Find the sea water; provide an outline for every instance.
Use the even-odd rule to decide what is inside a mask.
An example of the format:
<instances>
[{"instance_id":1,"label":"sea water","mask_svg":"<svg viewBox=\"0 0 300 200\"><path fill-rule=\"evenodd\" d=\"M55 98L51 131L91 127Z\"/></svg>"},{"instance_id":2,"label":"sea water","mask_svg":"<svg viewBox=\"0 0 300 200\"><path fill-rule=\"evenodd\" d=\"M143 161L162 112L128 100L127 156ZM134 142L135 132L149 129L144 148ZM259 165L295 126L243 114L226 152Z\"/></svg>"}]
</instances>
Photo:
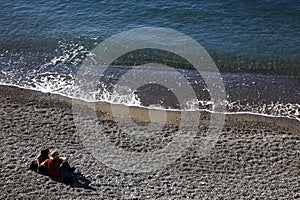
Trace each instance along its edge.
<instances>
[{"instance_id":1,"label":"sea water","mask_svg":"<svg viewBox=\"0 0 300 200\"><path fill-rule=\"evenodd\" d=\"M213 104L210 100L207 88L198 73L187 63L169 54L158 51L140 51L117 59L107 73L103 82L98 83L99 87L91 94L74 86L76 74L82 63L96 46L106 39L114 35L131 29L147 27L160 27L177 31L194 39L207 51L214 61L222 75L226 91L226 98L224 102L229 112L244 111L299 118L300 83L299 79L300 73L300 3L296 0L254 0L250 1L192 0L181 1L173 0L155 1L133 0L115 1L63 1L59 0L47 1L12 0L3 2L0 8L0 83L78 98L88 101L102 101L130 105L151 107L163 109L181 109L186 110L211 109ZM135 66L148 62L155 63L162 63L173 67L190 80L198 96L198 102L186 102L185 106L180 106L170 91L166 88L155 86L134 90L125 87L112 89L108 86L129 70L140 72ZM143 73L165 77L166 81L174 76L171 71L153 68Z\"/></svg>"}]
</instances>

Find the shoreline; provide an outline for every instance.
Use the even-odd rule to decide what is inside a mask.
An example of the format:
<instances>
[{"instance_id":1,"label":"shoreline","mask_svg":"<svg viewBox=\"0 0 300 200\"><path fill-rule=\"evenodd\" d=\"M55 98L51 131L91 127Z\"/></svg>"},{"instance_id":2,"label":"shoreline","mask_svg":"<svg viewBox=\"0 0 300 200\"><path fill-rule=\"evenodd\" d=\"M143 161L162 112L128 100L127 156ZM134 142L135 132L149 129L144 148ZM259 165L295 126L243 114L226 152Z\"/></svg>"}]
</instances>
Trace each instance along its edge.
<instances>
[{"instance_id":1,"label":"shoreline","mask_svg":"<svg viewBox=\"0 0 300 200\"><path fill-rule=\"evenodd\" d=\"M208 155L202 157L201 146L206 133L208 119L204 112L201 117L199 129L190 147L185 150L178 159L163 168L143 174L127 173L110 168L103 162L104 157L98 157L93 152L92 146L88 146L84 137L79 133L75 124L70 99L54 97L50 95L35 92L14 87L0 86L0 124L0 155L1 161L0 186L2 190L0 195L1 199L16 198L47 198L51 197L67 199L76 199L85 197L89 199L134 198L144 199L163 198L179 199L190 198L194 199L209 198L293 198L299 198L300 192L299 188L300 146L299 122L286 118L277 121L272 118L263 116L259 117L247 114L233 115L226 115L226 120L222 131L218 139ZM102 111L110 105L102 106L102 110L98 108L99 126L104 134L100 136L108 138L111 144L125 151L146 154L165 147L172 139L173 130L165 130L156 134L154 138L146 138L142 140L136 140L129 136L134 129L128 126L118 127L109 116ZM44 146L53 149L59 149L61 155L69 157L70 164L76 167L89 182L89 186L92 190L82 187L70 186L54 181L48 177L40 175L28 170L29 164ZM148 112L140 108L132 108L132 113L136 113L138 119L147 121L147 117L141 118L138 113ZM86 134L90 133L87 127ZM175 116L176 112L169 114Z\"/></svg>"},{"instance_id":2,"label":"shoreline","mask_svg":"<svg viewBox=\"0 0 300 200\"><path fill-rule=\"evenodd\" d=\"M224 83L226 95L227 95L225 105L228 113L234 113L261 113L261 115L280 116L287 116L287 117L300 119L299 111L300 107L299 101L300 95L300 83L299 78L295 77L258 75L258 76L251 74L221 74ZM112 95L104 93L95 104L104 107L106 104L119 106L117 102L122 102L121 106L125 104L131 108L146 108L146 109L152 105L161 105L159 106L154 106L154 109L165 110L178 110L180 107L177 100L172 96L174 94L152 87L142 89L135 94L127 94L119 100L118 93ZM51 100L56 98L60 99L70 99L70 102L77 100L84 103L89 102L94 103L86 99L76 99L68 95L69 91L62 88L56 88L55 83L49 82L51 87L55 92L51 93L46 89L40 88L40 90L30 87L28 88L16 85L7 85L14 87L22 88L26 90L32 90L36 93L42 96L51 96ZM207 92L204 87L205 83L200 81L194 90L200 100L199 105L202 109L199 110L210 108L209 97ZM85 96L85 91L71 91L78 94ZM137 98L136 102L132 106L131 98ZM188 109L190 105L184 105ZM108 100L107 95L111 95ZM158 90L157 94L154 90ZM101 103L101 99L105 102Z\"/></svg>"},{"instance_id":3,"label":"shoreline","mask_svg":"<svg viewBox=\"0 0 300 200\"><path fill-rule=\"evenodd\" d=\"M11 88L26 93L30 96L32 95L43 100L63 102L71 105L81 105L93 110L97 112L102 112L103 116L100 120L113 120L112 106L115 109L125 110L125 111L129 110L130 116L134 121L141 122L149 122L150 119L148 113L150 111L154 111L160 113L167 112L167 119L166 123L171 124L177 122L180 117L181 112L196 113L196 112L201 114L203 119L209 119L208 115L215 113L207 110L191 111L185 111L164 109L148 108L146 107L130 106L119 104L113 104L105 102L87 102L83 100L79 99L75 99L57 94L44 93L40 91L13 86L0 85L0 87L5 88ZM274 123L280 126L290 127L300 131L300 119L296 118L292 118L287 116L275 116L266 114L258 113L246 112L240 111L242 112L229 112L219 113L225 116L226 120L233 121L237 120L240 121L248 121L259 122ZM128 117L126 112L122 117ZM160 119L156 120L154 119L158 124Z\"/></svg>"}]
</instances>

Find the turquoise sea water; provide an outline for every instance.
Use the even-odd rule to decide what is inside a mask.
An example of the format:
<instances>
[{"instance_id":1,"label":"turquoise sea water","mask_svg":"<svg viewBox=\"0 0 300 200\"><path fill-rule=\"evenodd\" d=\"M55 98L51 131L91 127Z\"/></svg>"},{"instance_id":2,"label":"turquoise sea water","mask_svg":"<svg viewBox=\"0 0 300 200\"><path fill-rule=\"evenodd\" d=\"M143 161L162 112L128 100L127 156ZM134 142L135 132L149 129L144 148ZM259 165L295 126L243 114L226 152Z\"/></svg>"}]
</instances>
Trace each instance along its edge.
<instances>
[{"instance_id":1,"label":"turquoise sea water","mask_svg":"<svg viewBox=\"0 0 300 200\"><path fill-rule=\"evenodd\" d=\"M63 94L67 95L74 74L82 62L92 49L104 40L114 35L133 28L150 27L161 27L174 30L189 36L202 45L211 56L222 73L228 73L223 77L237 77L229 74L240 74L241 80L250 73L252 78L258 76L260 80L262 75L274 75L270 80L276 80L275 76L300 76L300 2L296 0L248 0L242 1L226 0L192 0L180 1L176 0L152 1L139 0L107 1L86 0L80 1L70 1L56 0L50 1L12 0L2 2L0 9L0 83L5 84L11 84L43 91ZM152 62L166 60L170 63L174 62L173 57L168 55L155 61L157 54L149 55L143 52L135 56L144 63L150 59ZM121 66L136 64L137 60L131 60L132 56L128 56L115 63ZM186 64L175 59L175 67L182 69L189 69ZM298 89L289 94L294 104L299 95ZM291 78L294 85L298 86L299 79ZM281 99L272 99L267 102L277 102ZM285 104L289 99L284 99ZM231 78L227 78L229 83Z\"/></svg>"}]
</instances>

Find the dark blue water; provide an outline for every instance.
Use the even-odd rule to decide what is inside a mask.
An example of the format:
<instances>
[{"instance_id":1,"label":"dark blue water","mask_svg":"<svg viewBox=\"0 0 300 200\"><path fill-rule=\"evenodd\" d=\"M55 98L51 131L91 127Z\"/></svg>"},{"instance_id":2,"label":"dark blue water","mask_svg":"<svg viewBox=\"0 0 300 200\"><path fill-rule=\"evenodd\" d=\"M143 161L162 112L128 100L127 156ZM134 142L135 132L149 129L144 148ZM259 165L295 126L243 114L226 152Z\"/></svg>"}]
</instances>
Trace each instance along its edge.
<instances>
[{"instance_id":1,"label":"dark blue water","mask_svg":"<svg viewBox=\"0 0 300 200\"><path fill-rule=\"evenodd\" d=\"M99 42L117 33L134 28L148 26L170 28L188 35L200 43L213 57L222 70L231 71L271 73L275 70L280 73L293 75L293 68L296 76L299 71L300 49L300 2L296 0L270 0L236 1L207 0L201 1L196 0L180 1L167 0L163 1L93 1L42 1L11 1L3 2L0 9L0 49L2 53L6 51L13 53L25 52L55 54L55 50L59 49L58 41L64 41L68 44L76 41L91 50L95 41ZM39 59L47 58L45 55ZM290 70L285 73L285 69Z\"/></svg>"},{"instance_id":2,"label":"dark blue water","mask_svg":"<svg viewBox=\"0 0 300 200\"><path fill-rule=\"evenodd\" d=\"M175 30L192 38L202 45L213 58L221 72L227 73L300 76L300 2L296 0L251 0L239 1L229 0L225 1L219 0L190 0L182 1L166 0L162 1L128 0L119 1L115 0L105 1L88 0L78 1L68 1L56 0L50 1L13 0L1 2L0 10L0 83L5 84L12 84L44 91L64 93L72 82L73 72L77 70L83 60L91 50L104 40L115 34L135 28L146 27L161 27ZM133 64L128 57L117 63L121 66ZM186 65L180 62L175 67L185 69ZM147 59L147 55L141 59Z\"/></svg>"}]
</instances>

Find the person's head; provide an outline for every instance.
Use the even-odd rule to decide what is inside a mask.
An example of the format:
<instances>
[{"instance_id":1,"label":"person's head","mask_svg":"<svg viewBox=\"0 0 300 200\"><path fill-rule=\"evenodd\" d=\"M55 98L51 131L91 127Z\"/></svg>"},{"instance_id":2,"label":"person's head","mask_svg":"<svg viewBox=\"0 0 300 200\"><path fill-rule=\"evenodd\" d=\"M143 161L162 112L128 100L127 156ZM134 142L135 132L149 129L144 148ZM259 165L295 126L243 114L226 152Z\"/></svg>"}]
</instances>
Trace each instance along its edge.
<instances>
[{"instance_id":1,"label":"person's head","mask_svg":"<svg viewBox=\"0 0 300 200\"><path fill-rule=\"evenodd\" d=\"M42 150L41 151L41 155L47 157L49 153L49 149L47 148Z\"/></svg>"},{"instance_id":2,"label":"person's head","mask_svg":"<svg viewBox=\"0 0 300 200\"><path fill-rule=\"evenodd\" d=\"M53 150L55 151L52 151L50 155L54 158L57 159L55 158L59 158L59 152L57 150Z\"/></svg>"}]
</instances>

